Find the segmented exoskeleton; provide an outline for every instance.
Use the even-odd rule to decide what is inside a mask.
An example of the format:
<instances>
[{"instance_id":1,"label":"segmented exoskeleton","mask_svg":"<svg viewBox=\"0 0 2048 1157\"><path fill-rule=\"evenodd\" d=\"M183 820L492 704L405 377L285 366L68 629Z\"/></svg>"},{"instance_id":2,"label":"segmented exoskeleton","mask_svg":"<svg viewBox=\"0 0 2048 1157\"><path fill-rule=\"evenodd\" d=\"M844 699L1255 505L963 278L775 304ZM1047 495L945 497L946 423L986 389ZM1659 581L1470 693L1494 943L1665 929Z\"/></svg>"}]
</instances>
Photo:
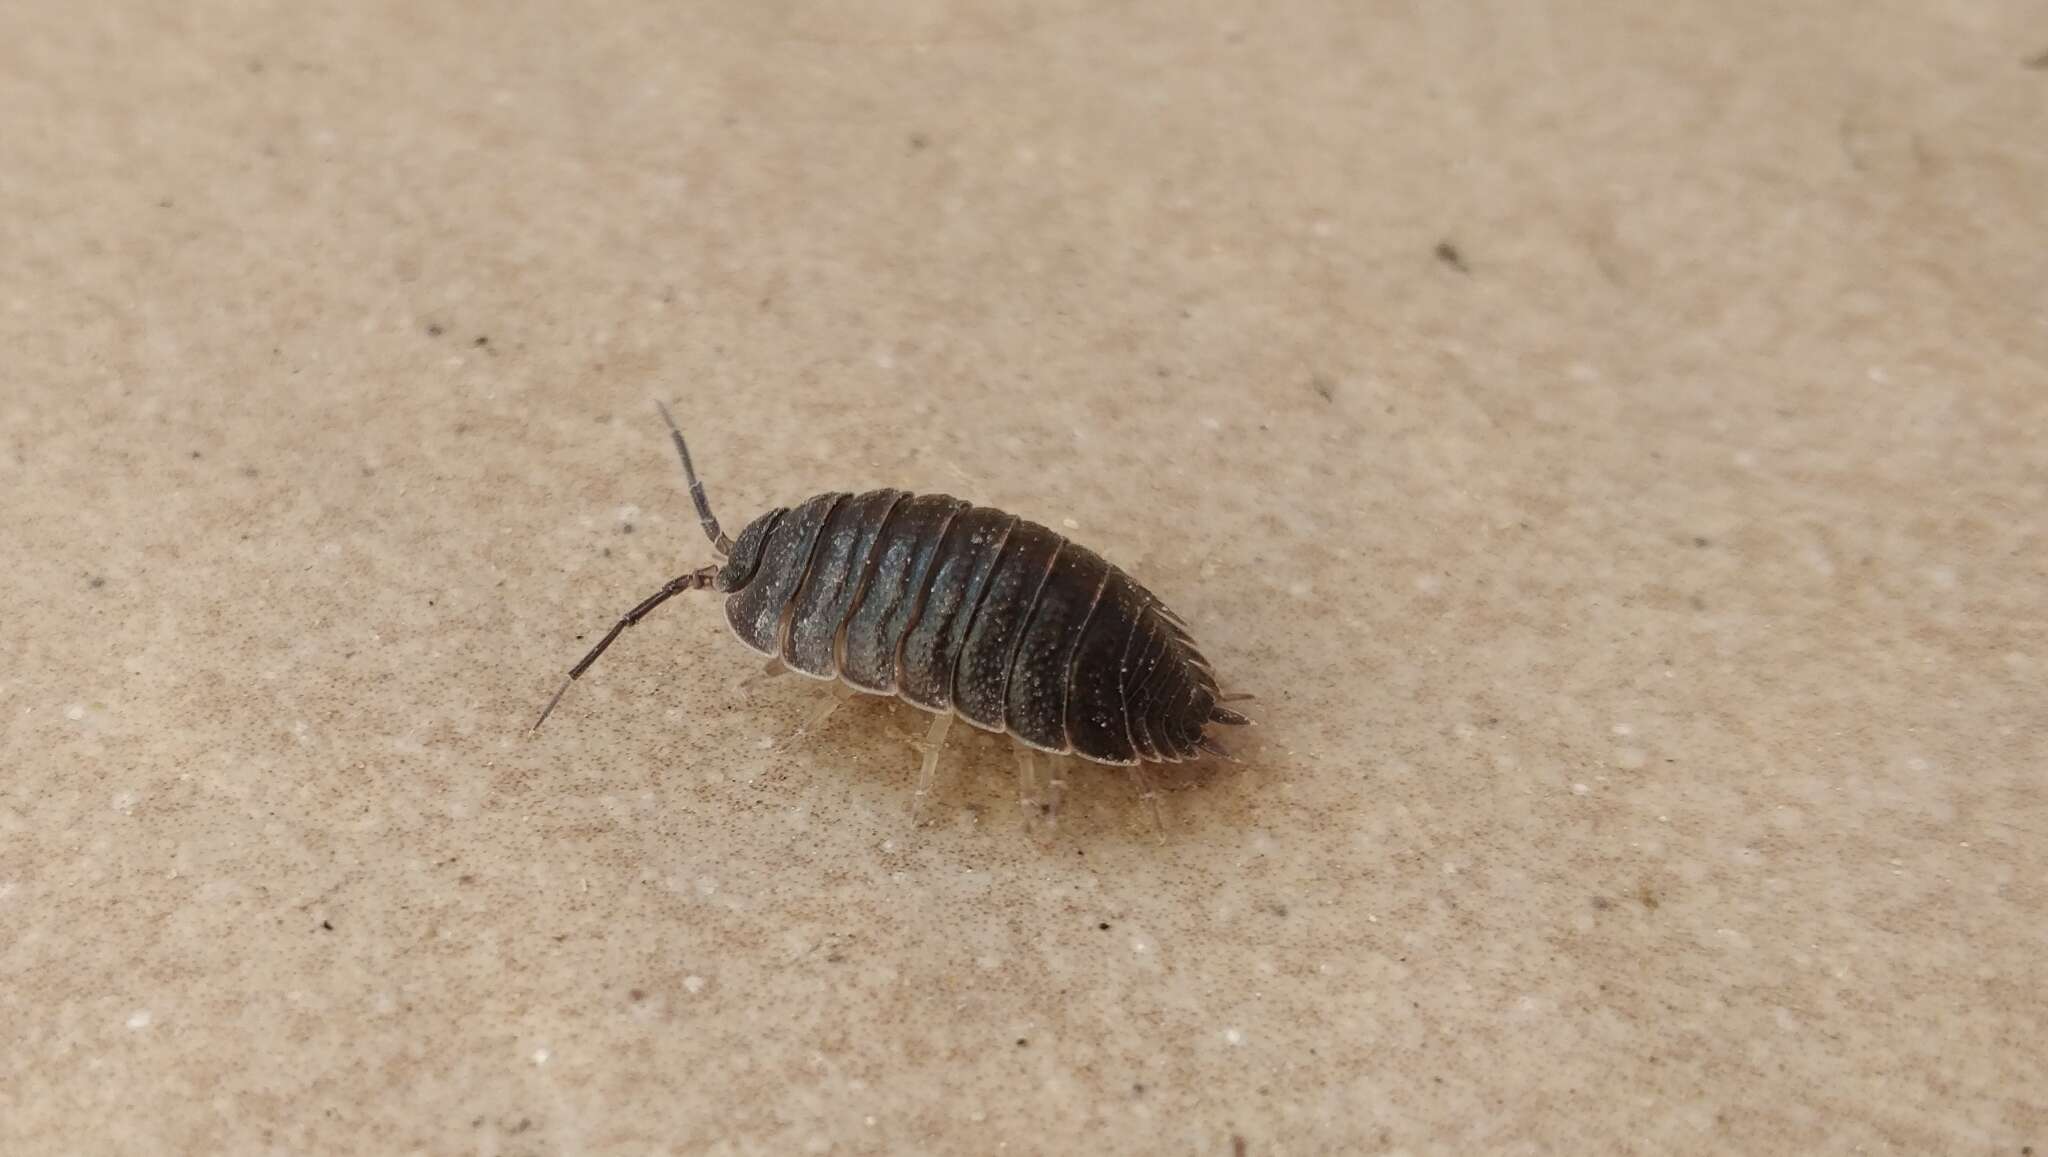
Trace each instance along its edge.
<instances>
[{"instance_id":1,"label":"segmented exoskeleton","mask_svg":"<svg viewBox=\"0 0 2048 1157\"><path fill-rule=\"evenodd\" d=\"M729 540L713 515L680 431L662 406L704 531L726 561L677 577L618 621L574 668L540 717L543 722L564 693L622 632L678 592L707 589L726 593L726 620L741 642L772 659L770 666L837 683L839 693L805 724L808 731L851 693L894 695L937 716L924 742L916 798L928 794L947 726L956 715L982 730L1008 733L1020 741L1020 781L1026 805L1050 816L1065 782L1055 774L1050 805L1036 801L1033 750L1131 768L1149 803L1153 796L1142 765L1224 754L1205 733L1210 724L1242 725L1249 720L1225 706L1210 665L1192 641L1183 621L1125 571L1041 524L950 496L885 489L863 493L829 492L762 514Z\"/></svg>"}]
</instances>

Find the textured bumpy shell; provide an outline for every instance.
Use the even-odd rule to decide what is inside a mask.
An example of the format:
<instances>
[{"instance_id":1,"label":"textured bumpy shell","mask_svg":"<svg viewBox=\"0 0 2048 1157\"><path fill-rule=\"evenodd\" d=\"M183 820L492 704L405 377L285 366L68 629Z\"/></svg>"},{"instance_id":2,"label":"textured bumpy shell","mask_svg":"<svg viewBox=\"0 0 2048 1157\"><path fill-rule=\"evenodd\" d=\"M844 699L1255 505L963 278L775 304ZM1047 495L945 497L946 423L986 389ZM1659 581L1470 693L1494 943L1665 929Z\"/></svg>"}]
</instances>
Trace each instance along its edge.
<instances>
[{"instance_id":1,"label":"textured bumpy shell","mask_svg":"<svg viewBox=\"0 0 2048 1157\"><path fill-rule=\"evenodd\" d=\"M1112 764L1194 759L1206 726L1217 717L1217 682L1177 616L1121 569L1040 524L951 497L880 490L862 494L826 493L762 516L744 530L719 586L727 591L727 620L742 643L814 678L838 678L859 690L894 695L933 712L952 711L981 729L1010 733L1032 747Z\"/></svg>"}]
</instances>

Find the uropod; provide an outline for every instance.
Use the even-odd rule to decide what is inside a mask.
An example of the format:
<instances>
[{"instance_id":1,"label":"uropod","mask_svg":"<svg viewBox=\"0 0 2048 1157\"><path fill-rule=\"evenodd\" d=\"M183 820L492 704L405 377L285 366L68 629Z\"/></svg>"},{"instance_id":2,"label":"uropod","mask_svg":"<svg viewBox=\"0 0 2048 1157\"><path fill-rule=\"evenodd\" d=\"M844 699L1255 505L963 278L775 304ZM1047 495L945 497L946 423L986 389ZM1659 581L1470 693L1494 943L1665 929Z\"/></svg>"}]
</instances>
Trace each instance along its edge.
<instances>
[{"instance_id":1,"label":"uropod","mask_svg":"<svg viewBox=\"0 0 2048 1157\"><path fill-rule=\"evenodd\" d=\"M682 434L665 406L656 403L670 431L701 526L724 561L677 576L618 620L572 669L533 726L538 730L569 688L623 632L681 591L713 590L724 594L727 623L740 642L770 659L768 667L833 682L834 690L792 738L816 728L843 700L860 693L897 697L936 716L922 740L912 740L922 756L913 796L914 817L932 789L945 736L954 719L1017 739L1019 795L1027 817L1053 822L1066 784L1057 760L1041 800L1036 766L1041 753L1125 767L1158 824L1157 796L1145 766L1227 754L1207 734L1211 725L1244 725L1250 721L1227 706L1213 673L1181 619L1135 579L1094 552L1033 521L947 495L880 489L864 493L828 492L762 514L729 539L713 514Z\"/></svg>"}]
</instances>

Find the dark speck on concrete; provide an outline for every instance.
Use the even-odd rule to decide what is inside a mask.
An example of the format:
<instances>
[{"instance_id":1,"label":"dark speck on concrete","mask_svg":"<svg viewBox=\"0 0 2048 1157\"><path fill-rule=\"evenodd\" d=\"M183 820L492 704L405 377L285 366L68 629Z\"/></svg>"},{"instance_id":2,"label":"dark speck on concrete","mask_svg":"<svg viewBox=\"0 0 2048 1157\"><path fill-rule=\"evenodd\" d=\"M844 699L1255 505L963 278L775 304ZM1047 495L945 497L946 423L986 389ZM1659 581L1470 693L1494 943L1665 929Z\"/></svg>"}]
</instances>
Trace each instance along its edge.
<instances>
[{"instance_id":1,"label":"dark speck on concrete","mask_svg":"<svg viewBox=\"0 0 2048 1157\"><path fill-rule=\"evenodd\" d=\"M326 931L333 931L334 927L330 920L323 919L321 922L321 928Z\"/></svg>"},{"instance_id":2,"label":"dark speck on concrete","mask_svg":"<svg viewBox=\"0 0 2048 1157\"><path fill-rule=\"evenodd\" d=\"M104 576L96 575L89 578L89 586L93 589L99 589L105 586L107 580Z\"/></svg>"},{"instance_id":3,"label":"dark speck on concrete","mask_svg":"<svg viewBox=\"0 0 2048 1157\"><path fill-rule=\"evenodd\" d=\"M2030 69L2040 71L2048 71L2048 50L2044 50L2023 63Z\"/></svg>"},{"instance_id":4,"label":"dark speck on concrete","mask_svg":"<svg viewBox=\"0 0 2048 1157\"><path fill-rule=\"evenodd\" d=\"M1435 246L1434 254L1438 260L1456 271L1469 274L1471 270L1458 247L1447 239L1441 241Z\"/></svg>"},{"instance_id":5,"label":"dark speck on concrete","mask_svg":"<svg viewBox=\"0 0 2048 1157\"><path fill-rule=\"evenodd\" d=\"M635 524L628 522L622 524L620 529L622 534L629 535L635 533Z\"/></svg>"},{"instance_id":6,"label":"dark speck on concrete","mask_svg":"<svg viewBox=\"0 0 2048 1157\"><path fill-rule=\"evenodd\" d=\"M429 323L426 327L426 333L431 337L439 337L445 332L443 327L437 323Z\"/></svg>"},{"instance_id":7,"label":"dark speck on concrete","mask_svg":"<svg viewBox=\"0 0 2048 1157\"><path fill-rule=\"evenodd\" d=\"M1711 545L1711 540L1703 536L1695 536L1692 540L1693 545L1698 548L1705 548Z\"/></svg>"},{"instance_id":8,"label":"dark speck on concrete","mask_svg":"<svg viewBox=\"0 0 2048 1157\"><path fill-rule=\"evenodd\" d=\"M1326 402L1333 402L1335 394L1335 382L1326 375L1316 374L1311 377L1310 384L1313 391Z\"/></svg>"},{"instance_id":9,"label":"dark speck on concrete","mask_svg":"<svg viewBox=\"0 0 2048 1157\"><path fill-rule=\"evenodd\" d=\"M1017 1047L1024 1047L1028 1045L1028 1038L1023 1038L1021 1037L1016 1039L1015 1043Z\"/></svg>"},{"instance_id":10,"label":"dark speck on concrete","mask_svg":"<svg viewBox=\"0 0 2048 1157\"><path fill-rule=\"evenodd\" d=\"M928 136L922 132L914 132L909 135L908 140L909 147L914 151L919 151L928 147L930 142Z\"/></svg>"},{"instance_id":11,"label":"dark speck on concrete","mask_svg":"<svg viewBox=\"0 0 2048 1157\"><path fill-rule=\"evenodd\" d=\"M1597 910L1606 910L1612 907L1612 901L1603 896L1594 896L1591 902L1593 907Z\"/></svg>"},{"instance_id":12,"label":"dark speck on concrete","mask_svg":"<svg viewBox=\"0 0 2048 1157\"><path fill-rule=\"evenodd\" d=\"M1108 922L1101 922L1098 926L1099 930L1103 930L1106 931L1111 929L1112 925Z\"/></svg>"},{"instance_id":13,"label":"dark speck on concrete","mask_svg":"<svg viewBox=\"0 0 2048 1157\"><path fill-rule=\"evenodd\" d=\"M479 335L474 339L472 344L476 347L480 348L487 347L489 343L489 339L487 335Z\"/></svg>"}]
</instances>

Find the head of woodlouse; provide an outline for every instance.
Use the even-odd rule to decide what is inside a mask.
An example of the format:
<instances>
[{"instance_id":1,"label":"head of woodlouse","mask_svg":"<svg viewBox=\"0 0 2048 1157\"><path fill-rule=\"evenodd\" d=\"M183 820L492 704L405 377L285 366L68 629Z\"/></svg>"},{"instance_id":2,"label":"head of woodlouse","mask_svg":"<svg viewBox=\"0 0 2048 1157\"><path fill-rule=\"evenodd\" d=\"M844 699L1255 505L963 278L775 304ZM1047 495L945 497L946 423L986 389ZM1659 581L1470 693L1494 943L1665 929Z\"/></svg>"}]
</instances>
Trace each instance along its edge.
<instances>
[{"instance_id":1,"label":"head of woodlouse","mask_svg":"<svg viewBox=\"0 0 2048 1157\"><path fill-rule=\"evenodd\" d=\"M750 522L733 542L729 556L714 580L715 589L721 592L733 592L745 587L753 578L759 566L765 543L775 524L788 512L787 508L777 508L762 515Z\"/></svg>"}]
</instances>

